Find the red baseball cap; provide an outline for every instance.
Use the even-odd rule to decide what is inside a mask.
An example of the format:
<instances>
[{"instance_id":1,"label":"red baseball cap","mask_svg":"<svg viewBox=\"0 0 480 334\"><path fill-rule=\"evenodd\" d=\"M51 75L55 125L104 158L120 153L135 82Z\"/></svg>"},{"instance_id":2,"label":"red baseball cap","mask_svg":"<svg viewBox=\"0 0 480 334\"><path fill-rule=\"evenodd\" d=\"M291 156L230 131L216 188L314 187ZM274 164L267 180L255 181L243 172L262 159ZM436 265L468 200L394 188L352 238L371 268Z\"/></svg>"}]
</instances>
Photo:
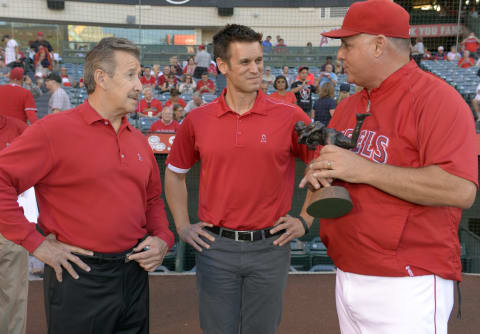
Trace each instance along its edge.
<instances>
[{"instance_id":1,"label":"red baseball cap","mask_svg":"<svg viewBox=\"0 0 480 334\"><path fill-rule=\"evenodd\" d=\"M15 67L11 70L10 75L10 80L23 80L24 72L25 71L21 68L19 67Z\"/></svg>"},{"instance_id":2,"label":"red baseball cap","mask_svg":"<svg viewBox=\"0 0 480 334\"><path fill-rule=\"evenodd\" d=\"M44 36L44 33L40 31L41 32L37 32L37 36Z\"/></svg>"},{"instance_id":3,"label":"red baseball cap","mask_svg":"<svg viewBox=\"0 0 480 334\"><path fill-rule=\"evenodd\" d=\"M374 35L384 35L389 37L404 38L410 38L409 29L410 31L409 19L409 15L407 11L399 5L389 0L369 0L367 1L361 1L353 3L348 9L341 28L324 33L321 35L331 38L340 38L352 36L363 33Z\"/></svg>"}]
</instances>

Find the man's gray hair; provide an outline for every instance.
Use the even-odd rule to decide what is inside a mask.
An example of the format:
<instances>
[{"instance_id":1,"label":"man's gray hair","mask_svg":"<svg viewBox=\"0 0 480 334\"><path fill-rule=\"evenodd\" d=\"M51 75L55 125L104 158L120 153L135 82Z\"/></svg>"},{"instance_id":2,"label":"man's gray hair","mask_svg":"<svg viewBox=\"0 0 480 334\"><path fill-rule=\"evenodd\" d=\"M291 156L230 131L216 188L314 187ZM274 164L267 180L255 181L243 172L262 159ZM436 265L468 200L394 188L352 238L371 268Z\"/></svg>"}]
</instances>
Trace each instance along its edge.
<instances>
[{"instance_id":1,"label":"man's gray hair","mask_svg":"<svg viewBox=\"0 0 480 334\"><path fill-rule=\"evenodd\" d=\"M410 39L400 38L391 37L387 37L387 38L399 51L410 52Z\"/></svg>"},{"instance_id":2,"label":"man's gray hair","mask_svg":"<svg viewBox=\"0 0 480 334\"><path fill-rule=\"evenodd\" d=\"M138 59L140 54L138 48L132 42L125 38L107 37L109 38L104 38L90 51L85 59L84 70L84 84L89 95L95 91L96 86L94 74L97 69L101 69L107 73L112 78L114 74L116 65L114 57L114 51L121 51L126 52L134 56Z\"/></svg>"}]
</instances>

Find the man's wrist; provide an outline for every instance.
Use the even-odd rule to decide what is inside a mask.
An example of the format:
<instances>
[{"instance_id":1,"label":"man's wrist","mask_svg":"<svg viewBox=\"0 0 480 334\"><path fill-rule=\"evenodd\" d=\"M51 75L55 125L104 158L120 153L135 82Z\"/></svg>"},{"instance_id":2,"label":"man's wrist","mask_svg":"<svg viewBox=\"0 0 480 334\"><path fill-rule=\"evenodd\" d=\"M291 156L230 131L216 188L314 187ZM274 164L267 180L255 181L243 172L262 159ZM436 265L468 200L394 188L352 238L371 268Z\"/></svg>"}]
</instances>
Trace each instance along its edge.
<instances>
[{"instance_id":1,"label":"man's wrist","mask_svg":"<svg viewBox=\"0 0 480 334\"><path fill-rule=\"evenodd\" d=\"M305 232L304 235L305 233L305 235L309 233L310 229L304 218L302 216L298 216L298 218L302 224L304 228Z\"/></svg>"}]
</instances>

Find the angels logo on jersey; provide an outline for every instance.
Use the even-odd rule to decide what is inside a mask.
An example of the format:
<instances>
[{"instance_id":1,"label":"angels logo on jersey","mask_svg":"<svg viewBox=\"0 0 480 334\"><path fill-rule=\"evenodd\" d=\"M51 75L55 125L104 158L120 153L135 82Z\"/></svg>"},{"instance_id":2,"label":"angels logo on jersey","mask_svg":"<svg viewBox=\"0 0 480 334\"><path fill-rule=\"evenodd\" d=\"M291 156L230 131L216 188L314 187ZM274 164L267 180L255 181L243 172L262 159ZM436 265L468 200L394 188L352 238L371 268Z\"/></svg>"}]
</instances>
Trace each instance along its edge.
<instances>
[{"instance_id":1,"label":"angels logo on jersey","mask_svg":"<svg viewBox=\"0 0 480 334\"><path fill-rule=\"evenodd\" d=\"M390 139L383 135L377 134L376 131L368 130L365 129L361 131L358 139L356 148L351 150L354 152L366 158L374 161L378 163L385 164L388 162L388 147ZM343 131L346 136L351 137L354 129L347 129Z\"/></svg>"},{"instance_id":2,"label":"angels logo on jersey","mask_svg":"<svg viewBox=\"0 0 480 334\"><path fill-rule=\"evenodd\" d=\"M305 85L299 92L302 100L308 102L310 98L311 92L310 86L309 85Z\"/></svg>"}]
</instances>

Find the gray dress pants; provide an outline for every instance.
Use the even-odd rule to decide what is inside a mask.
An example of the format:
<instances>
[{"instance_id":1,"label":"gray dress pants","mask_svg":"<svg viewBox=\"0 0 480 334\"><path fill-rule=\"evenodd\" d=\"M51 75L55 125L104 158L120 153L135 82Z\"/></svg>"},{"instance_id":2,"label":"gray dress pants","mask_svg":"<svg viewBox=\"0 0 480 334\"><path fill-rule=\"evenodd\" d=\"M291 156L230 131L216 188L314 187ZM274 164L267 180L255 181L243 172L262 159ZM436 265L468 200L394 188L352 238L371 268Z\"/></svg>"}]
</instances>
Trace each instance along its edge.
<instances>
[{"instance_id":1,"label":"gray dress pants","mask_svg":"<svg viewBox=\"0 0 480 334\"><path fill-rule=\"evenodd\" d=\"M204 334L275 334L281 319L283 295L286 284L290 262L290 244L281 247L273 245L273 241L279 237L274 237L253 242L237 241L215 235L215 240L211 245L210 249L204 249L196 254L196 268L200 323Z\"/></svg>"}]
</instances>

